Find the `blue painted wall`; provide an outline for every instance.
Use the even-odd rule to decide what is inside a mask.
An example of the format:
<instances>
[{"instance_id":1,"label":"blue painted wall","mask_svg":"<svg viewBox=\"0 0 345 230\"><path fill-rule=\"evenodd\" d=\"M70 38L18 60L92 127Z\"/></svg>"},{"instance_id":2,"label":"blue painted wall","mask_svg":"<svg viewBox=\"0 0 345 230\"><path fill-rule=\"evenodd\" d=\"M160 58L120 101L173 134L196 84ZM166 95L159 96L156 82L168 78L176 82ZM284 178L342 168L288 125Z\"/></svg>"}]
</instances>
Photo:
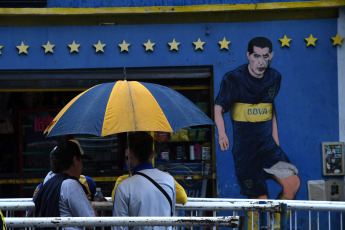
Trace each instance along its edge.
<instances>
[{"instance_id":1,"label":"blue painted wall","mask_svg":"<svg viewBox=\"0 0 345 230\"><path fill-rule=\"evenodd\" d=\"M275 0L120 0L122 1L116 0L99 1L89 0L47 0L47 7L50 8L59 7L76 8L80 7L81 8L86 7L84 8L93 7L136 7L159 6L177 6L200 5L226 4L241 4L262 3L285 2L303 2L300 0L279 0L281 1ZM313 0L302 0L306 2Z\"/></svg>"},{"instance_id":2,"label":"blue painted wall","mask_svg":"<svg viewBox=\"0 0 345 230\"><path fill-rule=\"evenodd\" d=\"M272 66L282 74L281 90L276 100L280 142L282 147L299 170L302 185L296 199L307 200L307 180L329 179L322 176L321 143L325 141L339 141L338 106L338 98L337 53L330 37L334 37L337 33L337 19L331 19L320 20L259 22L239 23L156 25L61 27L2 27L0 41L1 50L0 61L0 69L52 69L134 67L179 66L191 66L206 65L213 66L214 74L214 94L217 95L222 76L228 71L233 69L242 64L247 62L245 54L248 41L255 36L267 36L273 43L274 55ZM216 148L217 186L217 197L244 198L240 195L234 170L232 155L230 151L222 152L217 144ZM270 198L275 198L281 189L274 183L269 181ZM170 51L167 43L174 38L181 43L178 51ZM48 40L55 45L54 54L49 53L45 54L42 45L46 44ZM307 47L304 39L311 34L317 38L316 47L311 46ZM220 50L218 43L225 37L230 41L229 50ZM73 40L80 45L79 52L70 54L68 46ZM282 38L285 34L292 39L289 47L282 47L278 39ZM23 40L25 45L29 45L28 54L18 54L17 48ZM149 39L155 43L154 51L146 52L143 44ZM104 53L95 53L94 45L100 40L105 45ZM204 49L195 51L193 43L199 38L205 42ZM120 52L118 45L124 40L131 45L128 52ZM226 113L225 118L226 126L231 127L230 116Z\"/></svg>"}]
</instances>

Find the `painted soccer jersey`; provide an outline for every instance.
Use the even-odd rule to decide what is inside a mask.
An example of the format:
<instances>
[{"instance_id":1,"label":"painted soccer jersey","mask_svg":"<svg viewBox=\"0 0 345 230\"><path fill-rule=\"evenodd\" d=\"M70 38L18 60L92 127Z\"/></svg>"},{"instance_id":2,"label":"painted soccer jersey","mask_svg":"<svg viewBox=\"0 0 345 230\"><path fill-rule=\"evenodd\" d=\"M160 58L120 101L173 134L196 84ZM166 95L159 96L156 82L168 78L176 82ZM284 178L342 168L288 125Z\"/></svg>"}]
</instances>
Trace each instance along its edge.
<instances>
[{"instance_id":1,"label":"painted soccer jersey","mask_svg":"<svg viewBox=\"0 0 345 230\"><path fill-rule=\"evenodd\" d=\"M248 174L262 174L261 178L255 178L255 180L265 180L270 176L261 169L265 168L269 168L279 161L289 162L288 158L276 144L272 136L272 114L274 107L274 100L280 89L281 76L279 72L272 68L266 70L263 78L256 78L250 75L247 63L225 74L221 83L220 90L215 102L223 108L225 113L230 109L233 127L233 155L237 174L240 185L246 183L252 184L251 178L246 178ZM241 185L243 194L248 195L243 190ZM253 187L247 184L246 187ZM247 175L242 177L243 173Z\"/></svg>"}]
</instances>

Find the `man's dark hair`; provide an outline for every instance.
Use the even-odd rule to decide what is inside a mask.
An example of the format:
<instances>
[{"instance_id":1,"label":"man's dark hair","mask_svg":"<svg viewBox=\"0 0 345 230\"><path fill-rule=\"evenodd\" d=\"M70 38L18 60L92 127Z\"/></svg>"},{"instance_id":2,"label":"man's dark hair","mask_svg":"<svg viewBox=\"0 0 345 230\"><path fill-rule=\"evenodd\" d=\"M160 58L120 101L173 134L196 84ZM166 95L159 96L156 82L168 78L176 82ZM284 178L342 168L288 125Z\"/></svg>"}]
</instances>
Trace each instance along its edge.
<instances>
[{"instance_id":1,"label":"man's dark hair","mask_svg":"<svg viewBox=\"0 0 345 230\"><path fill-rule=\"evenodd\" d=\"M60 142L52 151L50 155L50 165L52 172L57 173L61 173L65 170L69 168L73 165L73 157L76 156L79 161L81 157L81 155L80 150L77 144L71 141L67 141L65 142Z\"/></svg>"},{"instance_id":2,"label":"man's dark hair","mask_svg":"<svg viewBox=\"0 0 345 230\"><path fill-rule=\"evenodd\" d=\"M151 135L146 132L142 131L138 132L135 132L129 135L128 140L128 145L134 156L138 159L140 163L144 163L149 162L151 154L152 154L153 150L153 139Z\"/></svg>"},{"instance_id":3,"label":"man's dark hair","mask_svg":"<svg viewBox=\"0 0 345 230\"><path fill-rule=\"evenodd\" d=\"M254 46L261 48L269 48L269 53L271 53L273 51L272 44L270 40L264 37L256 37L252 39L251 39L249 43L248 44L248 50L246 50L250 53L248 54L252 54L254 52L253 49Z\"/></svg>"}]
</instances>

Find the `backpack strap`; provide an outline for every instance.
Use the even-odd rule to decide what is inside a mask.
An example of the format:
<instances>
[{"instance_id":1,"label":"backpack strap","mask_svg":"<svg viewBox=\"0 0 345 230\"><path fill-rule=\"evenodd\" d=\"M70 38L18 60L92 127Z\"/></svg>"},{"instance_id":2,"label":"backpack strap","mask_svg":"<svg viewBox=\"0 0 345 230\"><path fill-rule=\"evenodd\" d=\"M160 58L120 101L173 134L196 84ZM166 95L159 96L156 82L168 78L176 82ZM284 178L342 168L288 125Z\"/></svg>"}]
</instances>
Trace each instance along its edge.
<instances>
[{"instance_id":1,"label":"backpack strap","mask_svg":"<svg viewBox=\"0 0 345 230\"><path fill-rule=\"evenodd\" d=\"M150 177L149 176L145 174L140 172L138 172L134 173L142 176L146 178L154 184L165 196L169 202L170 203L171 211L171 216L173 216L172 203L172 201L170 197L164 189L155 181Z\"/></svg>"}]
</instances>

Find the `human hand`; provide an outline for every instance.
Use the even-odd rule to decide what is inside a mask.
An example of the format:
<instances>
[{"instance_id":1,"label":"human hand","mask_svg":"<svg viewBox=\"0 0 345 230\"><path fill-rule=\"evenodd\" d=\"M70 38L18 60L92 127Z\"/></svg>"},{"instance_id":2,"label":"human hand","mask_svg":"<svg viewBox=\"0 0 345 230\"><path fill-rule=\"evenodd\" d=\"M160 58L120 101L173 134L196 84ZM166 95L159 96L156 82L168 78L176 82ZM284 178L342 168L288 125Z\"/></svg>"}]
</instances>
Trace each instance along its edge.
<instances>
[{"instance_id":1,"label":"human hand","mask_svg":"<svg viewBox=\"0 0 345 230\"><path fill-rule=\"evenodd\" d=\"M98 216L98 212L96 208L92 203L93 202L89 201L93 208L93 210L95 214L96 218Z\"/></svg>"},{"instance_id":2,"label":"human hand","mask_svg":"<svg viewBox=\"0 0 345 230\"><path fill-rule=\"evenodd\" d=\"M225 151L229 149L229 140L228 136L224 133L220 134L219 135L218 140L220 148L223 151Z\"/></svg>"}]
</instances>

